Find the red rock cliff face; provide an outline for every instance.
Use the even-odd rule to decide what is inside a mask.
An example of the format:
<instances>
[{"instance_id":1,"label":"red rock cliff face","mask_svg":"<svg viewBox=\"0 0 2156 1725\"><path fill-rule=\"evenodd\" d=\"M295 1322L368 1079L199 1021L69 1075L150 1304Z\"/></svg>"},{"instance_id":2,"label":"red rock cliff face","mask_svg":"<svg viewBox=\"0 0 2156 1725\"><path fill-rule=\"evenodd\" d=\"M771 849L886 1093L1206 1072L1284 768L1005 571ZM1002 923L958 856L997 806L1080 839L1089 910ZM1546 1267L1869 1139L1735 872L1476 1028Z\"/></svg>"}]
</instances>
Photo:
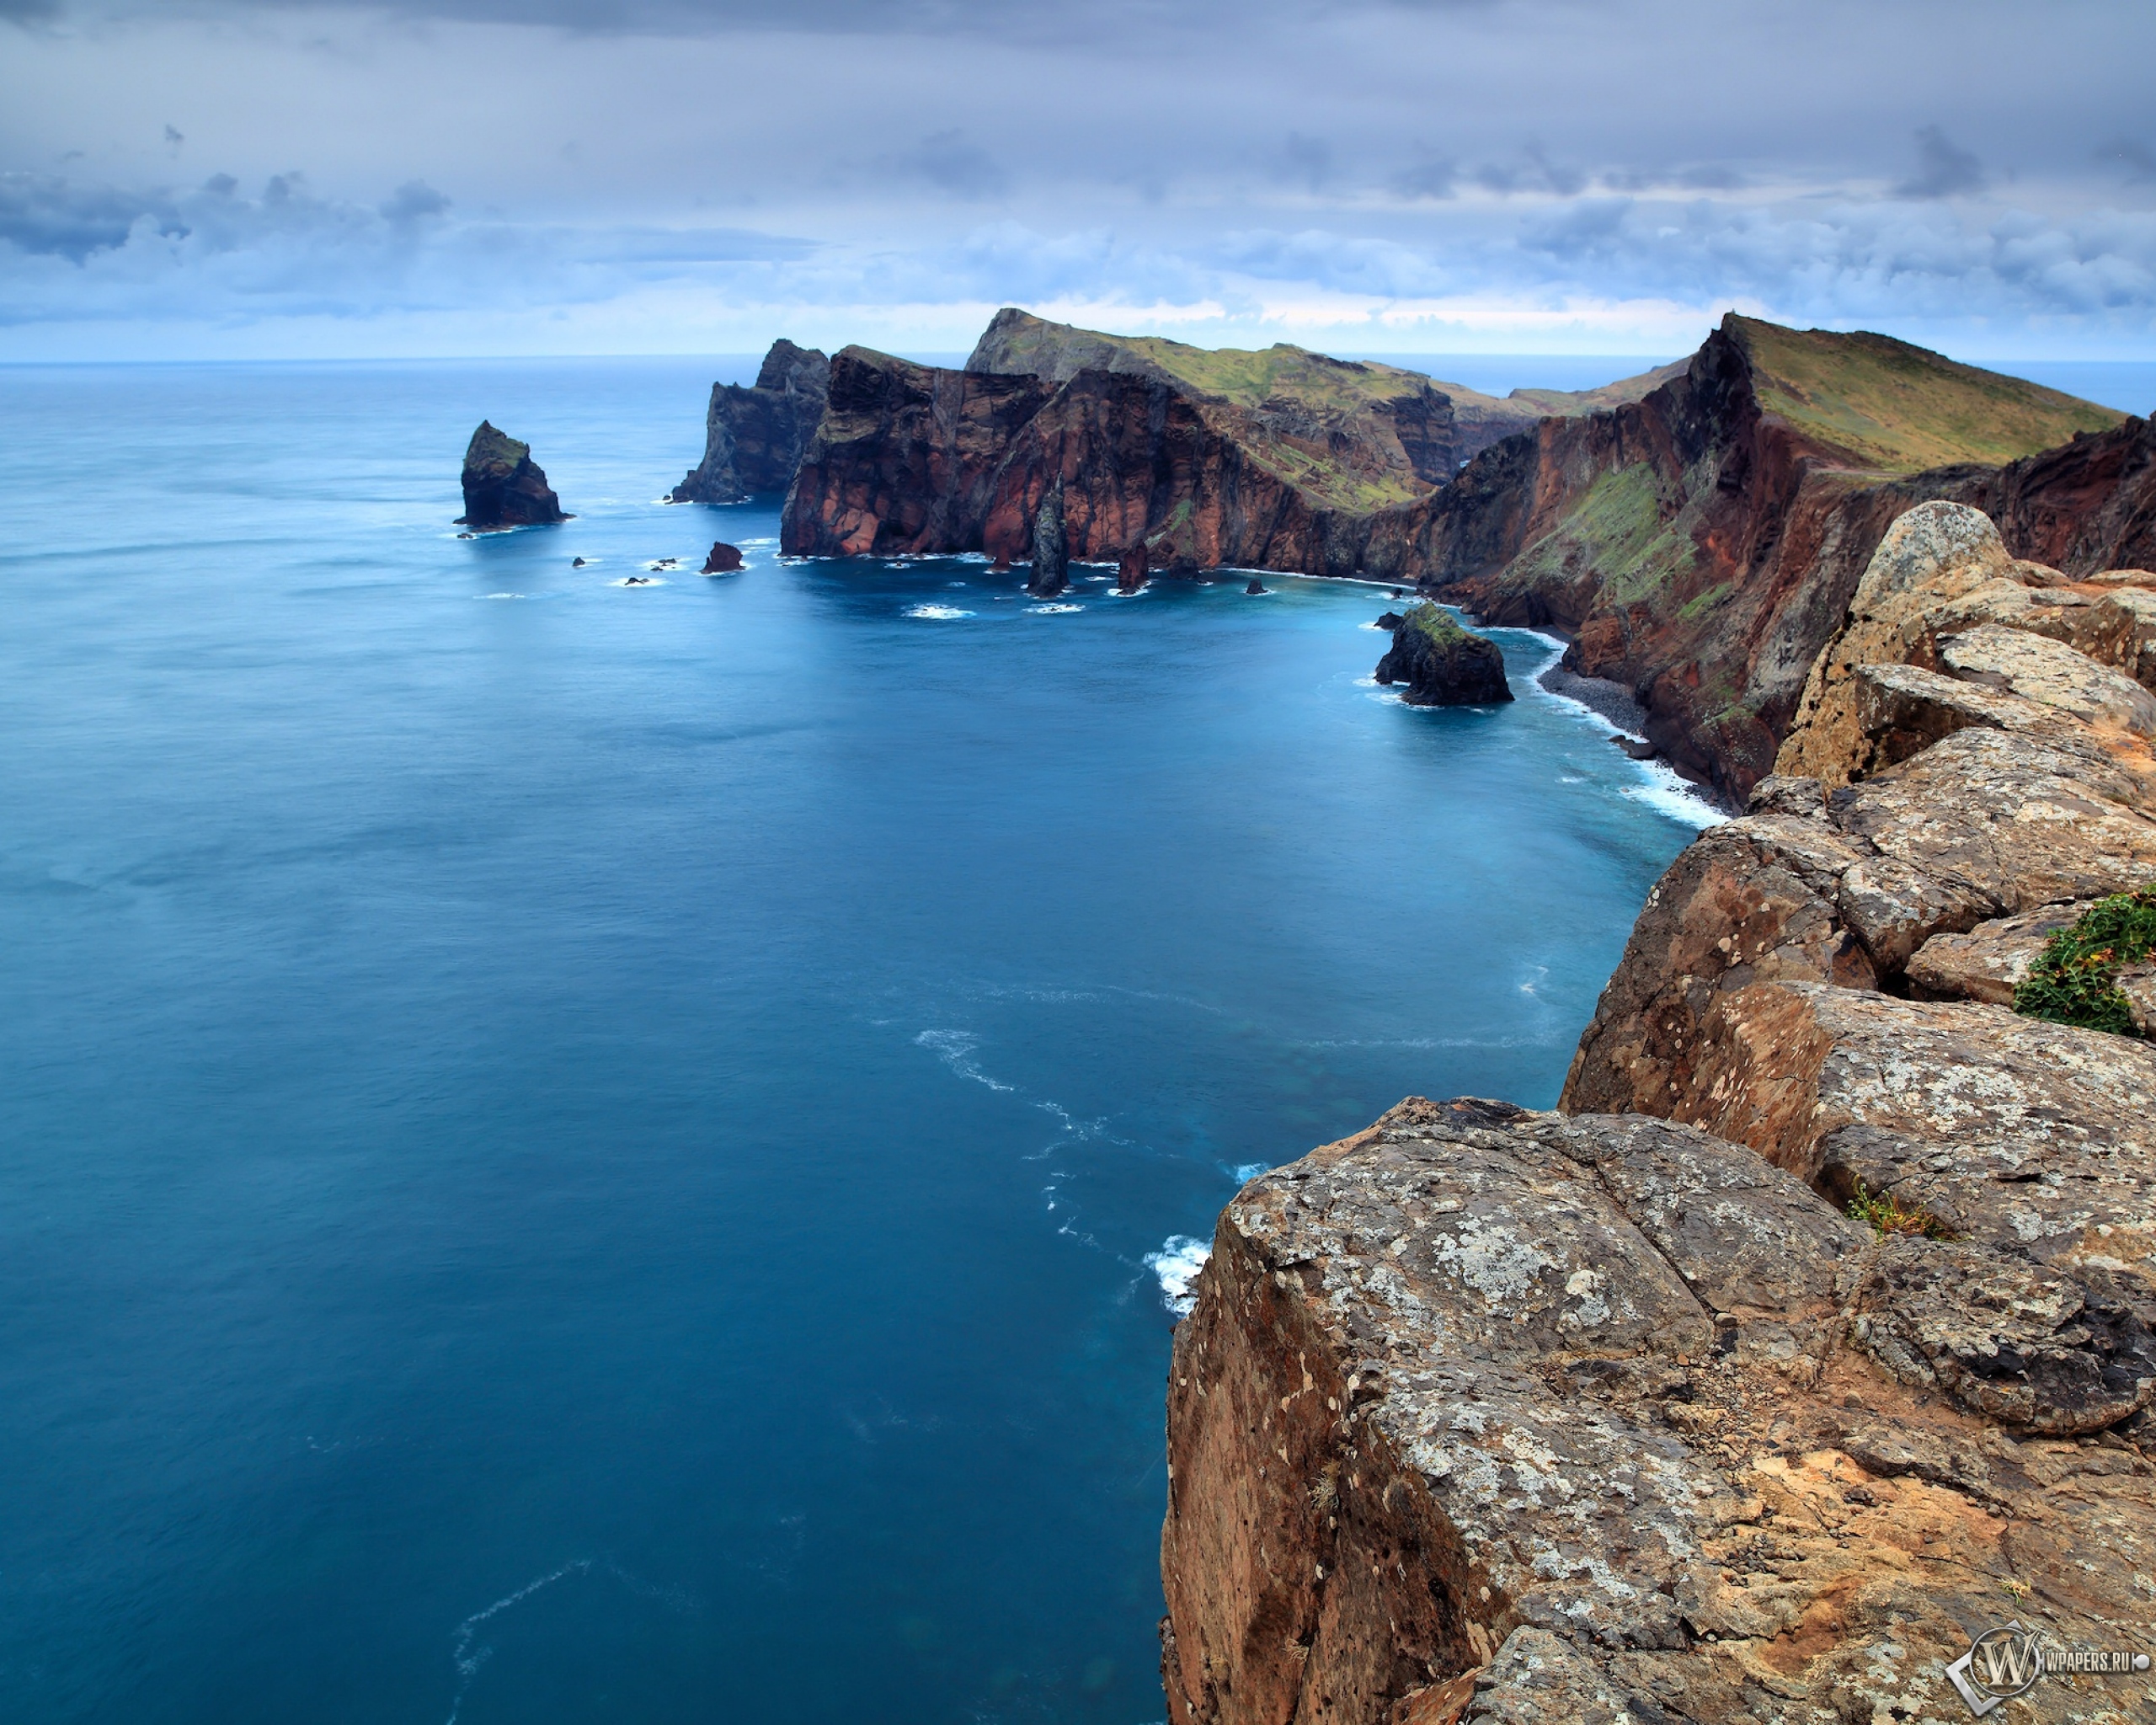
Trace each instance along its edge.
<instances>
[{"instance_id":1,"label":"red rock cliff face","mask_svg":"<svg viewBox=\"0 0 2156 1725\"><path fill-rule=\"evenodd\" d=\"M1155 377L1086 368L1059 385L1040 377L945 371L850 348L833 360L829 409L788 494L782 542L787 555L841 555L983 552L993 557L1025 558L1038 505L1056 478L1063 479L1070 556L1083 561L1117 561L1128 547L1143 545L1154 568L1235 566L1348 575L1358 569L1371 517L1331 507L1276 469L1294 459L1352 477L1358 450L1305 449L1253 430L1240 409L1200 400Z\"/></svg>"},{"instance_id":2,"label":"red rock cliff face","mask_svg":"<svg viewBox=\"0 0 2156 1725\"><path fill-rule=\"evenodd\" d=\"M1952 469L1908 480L1867 480L1760 408L1742 344L1717 331L1681 376L1635 404L1582 418L1550 420L1483 453L1429 504L1378 525L1366 560L1375 574L1423 582L1493 624L1557 628L1576 634L1566 668L1630 685L1649 713L1649 737L1672 759L1737 799L1769 772L1814 657L1834 629L1876 542L1892 519L1917 499L1942 494L1980 471Z\"/></svg>"}]
</instances>

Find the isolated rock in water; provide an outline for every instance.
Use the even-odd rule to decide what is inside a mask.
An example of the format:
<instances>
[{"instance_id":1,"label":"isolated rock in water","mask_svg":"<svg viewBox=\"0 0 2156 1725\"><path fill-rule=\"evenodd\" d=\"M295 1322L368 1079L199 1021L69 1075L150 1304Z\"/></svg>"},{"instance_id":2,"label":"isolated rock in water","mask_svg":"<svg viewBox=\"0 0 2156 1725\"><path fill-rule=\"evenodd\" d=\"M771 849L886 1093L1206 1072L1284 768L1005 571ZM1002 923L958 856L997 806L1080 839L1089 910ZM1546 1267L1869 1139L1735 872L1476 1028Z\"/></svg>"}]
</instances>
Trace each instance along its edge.
<instances>
[{"instance_id":1,"label":"isolated rock in water","mask_svg":"<svg viewBox=\"0 0 2156 1725\"><path fill-rule=\"evenodd\" d=\"M1404 699L1409 705L1430 706L1509 702L1513 698L1506 680L1502 653L1494 643L1463 629L1448 612L1427 601L1414 606L1394 628L1393 646L1380 661L1374 676L1380 684L1406 683Z\"/></svg>"},{"instance_id":2,"label":"isolated rock in water","mask_svg":"<svg viewBox=\"0 0 2156 1725\"><path fill-rule=\"evenodd\" d=\"M545 473L530 459L530 446L483 421L472 435L464 458L462 481L466 511L458 522L482 532L525 525L556 523L571 518L561 510L557 494L547 484Z\"/></svg>"},{"instance_id":3,"label":"isolated rock in water","mask_svg":"<svg viewBox=\"0 0 2156 1725\"><path fill-rule=\"evenodd\" d=\"M1390 632L1397 631L1404 620L1400 614L1389 611L1376 620L1375 628Z\"/></svg>"},{"instance_id":4,"label":"isolated rock in water","mask_svg":"<svg viewBox=\"0 0 2156 1725\"><path fill-rule=\"evenodd\" d=\"M572 568L581 568L586 566L586 559L579 556L572 559Z\"/></svg>"},{"instance_id":5,"label":"isolated rock in water","mask_svg":"<svg viewBox=\"0 0 2156 1725\"><path fill-rule=\"evenodd\" d=\"M1259 578L1253 576L1246 585L1246 594L1251 595L1266 595L1269 590L1264 585Z\"/></svg>"},{"instance_id":6,"label":"isolated rock in water","mask_svg":"<svg viewBox=\"0 0 2156 1725\"><path fill-rule=\"evenodd\" d=\"M1148 574L1148 557L1143 544L1134 544L1123 553L1118 563L1118 587L1119 592L1128 594L1138 592L1145 584Z\"/></svg>"},{"instance_id":7,"label":"isolated rock in water","mask_svg":"<svg viewBox=\"0 0 2156 1725\"><path fill-rule=\"evenodd\" d=\"M1027 591L1036 597L1050 598L1063 593L1068 584L1068 550L1065 531L1063 486L1059 476L1052 484L1034 520L1032 571L1027 582Z\"/></svg>"},{"instance_id":8,"label":"isolated rock in water","mask_svg":"<svg viewBox=\"0 0 2156 1725\"><path fill-rule=\"evenodd\" d=\"M738 547L723 542L715 542L701 573L707 574L739 571L744 567L742 553Z\"/></svg>"},{"instance_id":9,"label":"isolated rock in water","mask_svg":"<svg viewBox=\"0 0 2156 1725\"><path fill-rule=\"evenodd\" d=\"M769 350L753 387L714 383L707 411L707 446L703 459L670 494L671 502L730 503L754 494L785 491L790 485L803 451L821 420L827 401L830 363L825 354L780 339Z\"/></svg>"}]
</instances>

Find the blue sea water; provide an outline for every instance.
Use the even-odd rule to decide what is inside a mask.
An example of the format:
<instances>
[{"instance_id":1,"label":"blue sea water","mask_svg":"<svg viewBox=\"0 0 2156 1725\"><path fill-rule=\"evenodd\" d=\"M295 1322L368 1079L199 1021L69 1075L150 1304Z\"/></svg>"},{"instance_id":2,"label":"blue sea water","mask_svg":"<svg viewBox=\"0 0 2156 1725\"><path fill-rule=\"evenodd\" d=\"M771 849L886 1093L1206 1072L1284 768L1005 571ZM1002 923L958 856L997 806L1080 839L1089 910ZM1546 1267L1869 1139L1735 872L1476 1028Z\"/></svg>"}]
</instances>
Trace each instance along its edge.
<instances>
[{"instance_id":1,"label":"blue sea water","mask_svg":"<svg viewBox=\"0 0 2156 1725\"><path fill-rule=\"evenodd\" d=\"M654 501L696 455L707 370L697 361L14 369L0 377L0 1718L211 1725L1155 1720L1162 1386L1172 1318L1161 1284L1246 1174L1358 1128L1405 1093L1480 1092L1547 1105L1648 884L1691 833L1682 804L1530 679L1549 644L1501 633L1521 700L1493 711L1413 712L1369 686L1382 591L1307 581L1169 583L1118 600L1097 579L1046 611L976 561L782 564L774 505L664 509ZM531 440L576 521L472 542L454 537L457 457L482 414ZM714 537L746 547L744 574L694 574ZM667 556L662 585L616 585Z\"/></svg>"}]
</instances>

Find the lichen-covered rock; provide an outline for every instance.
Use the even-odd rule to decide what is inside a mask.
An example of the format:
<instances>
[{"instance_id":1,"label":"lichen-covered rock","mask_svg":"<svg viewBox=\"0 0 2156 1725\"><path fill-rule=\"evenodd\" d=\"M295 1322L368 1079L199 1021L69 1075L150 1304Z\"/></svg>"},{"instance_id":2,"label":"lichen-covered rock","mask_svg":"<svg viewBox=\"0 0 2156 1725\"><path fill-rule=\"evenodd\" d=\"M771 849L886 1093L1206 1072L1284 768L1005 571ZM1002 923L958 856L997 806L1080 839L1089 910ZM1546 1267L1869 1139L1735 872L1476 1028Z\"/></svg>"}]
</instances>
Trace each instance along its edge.
<instances>
[{"instance_id":1,"label":"lichen-covered rock","mask_svg":"<svg viewBox=\"0 0 2156 1725\"><path fill-rule=\"evenodd\" d=\"M1943 668L1956 678L1997 688L2065 713L2098 730L2124 730L2145 739L2156 734L2156 697L2131 678L2060 641L2022 629L1989 624L1943 637L1937 647Z\"/></svg>"},{"instance_id":2,"label":"lichen-covered rock","mask_svg":"<svg viewBox=\"0 0 2156 1725\"><path fill-rule=\"evenodd\" d=\"M1374 679L1380 685L1406 684L1402 698L1407 704L1420 706L1485 704L1513 700L1505 674L1502 652L1492 640L1464 629L1449 612L1427 601L1394 619L1392 645L1376 666Z\"/></svg>"},{"instance_id":3,"label":"lichen-covered rock","mask_svg":"<svg viewBox=\"0 0 2156 1725\"><path fill-rule=\"evenodd\" d=\"M2156 873L2156 822L2141 810L2150 804L2148 783L2079 727L2032 703L1983 692L1988 708L2031 718L2032 732L1966 727L1865 782L1822 796L1813 780L1769 779L1774 809L1709 830L1679 855L1651 894L1572 1061L1560 1106L1577 1110L1673 1114L1694 1088L1702 1027L1718 996L1765 980L1817 981L1868 991L1894 980L1929 940L2008 916L2134 888Z\"/></svg>"},{"instance_id":4,"label":"lichen-covered rock","mask_svg":"<svg viewBox=\"0 0 2156 1725\"><path fill-rule=\"evenodd\" d=\"M1910 959L1904 975L1911 995L1919 1000L1964 1000L2011 1007L2015 991L2054 932L2072 924L2088 906L2073 902L1981 923L1967 932L1942 933L1930 937Z\"/></svg>"},{"instance_id":5,"label":"lichen-covered rock","mask_svg":"<svg viewBox=\"0 0 2156 1725\"><path fill-rule=\"evenodd\" d=\"M2055 1436L2156 1388L2143 1308L2095 1275L2007 1258L1985 1245L1879 1241L1785 1172L1707 1134L1652 1119L1532 1114L1497 1103L1408 1101L1367 1131L1251 1183L1225 1213L1171 1365L1164 1674L1174 1725L1780 1720L1940 1717L1957 1702L1942 1673L2015 1582L2064 1639L2125 1644L2147 1609L2134 1578L2156 1562L2156 1471L2132 1449L2088 1450ZM2147 1682L2089 1692L2059 1684L2031 1693L2033 1717L2126 1719ZM2070 1526L2049 1507L2072 1492Z\"/></svg>"},{"instance_id":6,"label":"lichen-covered rock","mask_svg":"<svg viewBox=\"0 0 2156 1725\"><path fill-rule=\"evenodd\" d=\"M469 441L460 476L466 513L457 520L475 531L494 531L520 526L557 523L572 518L564 513L542 470L530 459L530 446L510 436L483 420Z\"/></svg>"},{"instance_id":7,"label":"lichen-covered rock","mask_svg":"<svg viewBox=\"0 0 2156 1725\"><path fill-rule=\"evenodd\" d=\"M2139 1264L2156 1252L2156 1049L2139 1039L2057 1025L1976 1002L1921 1002L1816 983L1776 980L1721 994L1700 1023L1700 1040L1670 1114L1749 1147L1802 1179L1834 1194L1887 1193L1940 1219L1952 1232L2057 1263Z\"/></svg>"}]
</instances>

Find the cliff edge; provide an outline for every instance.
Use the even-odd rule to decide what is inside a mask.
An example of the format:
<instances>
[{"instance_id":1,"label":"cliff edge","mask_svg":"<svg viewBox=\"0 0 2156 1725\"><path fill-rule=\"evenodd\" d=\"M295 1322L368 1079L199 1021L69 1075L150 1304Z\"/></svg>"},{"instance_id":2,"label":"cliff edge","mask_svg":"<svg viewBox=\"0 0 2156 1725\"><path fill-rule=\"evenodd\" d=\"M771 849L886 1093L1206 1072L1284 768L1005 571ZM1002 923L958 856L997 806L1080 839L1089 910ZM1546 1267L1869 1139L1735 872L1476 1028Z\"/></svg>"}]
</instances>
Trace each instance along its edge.
<instances>
[{"instance_id":1,"label":"cliff edge","mask_svg":"<svg viewBox=\"0 0 2156 1725\"><path fill-rule=\"evenodd\" d=\"M2104 898L2156 881L2156 576L2136 568L2073 571L2015 558L1980 510L1935 500L1892 521L1802 683L1802 708L1746 816L1702 834L1655 887L1575 1057L1557 1114L1412 1097L1366 1131L1251 1183L1225 1212L1171 1367L1163 1669L1171 1720L1198 1722L1857 1721L1964 1717L1972 1640L2014 1619L2063 1646L2122 1653L2127 1669L2037 1680L2016 1717L2121 1722L2156 1709L2144 1653L2156 1535L2156 1049L2146 1039L2017 1014L2009 1003L2051 937Z\"/></svg>"}]
</instances>

